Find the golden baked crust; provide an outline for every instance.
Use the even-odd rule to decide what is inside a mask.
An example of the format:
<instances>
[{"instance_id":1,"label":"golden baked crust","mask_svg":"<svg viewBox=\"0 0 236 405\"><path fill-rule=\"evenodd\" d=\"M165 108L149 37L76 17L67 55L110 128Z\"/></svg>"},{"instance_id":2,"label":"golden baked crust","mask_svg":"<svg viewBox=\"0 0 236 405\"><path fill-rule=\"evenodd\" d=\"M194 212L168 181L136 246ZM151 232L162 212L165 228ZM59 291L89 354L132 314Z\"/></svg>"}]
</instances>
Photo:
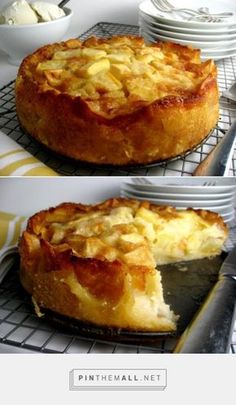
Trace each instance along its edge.
<instances>
[{"instance_id":1,"label":"golden baked crust","mask_svg":"<svg viewBox=\"0 0 236 405\"><path fill-rule=\"evenodd\" d=\"M55 208L40 212L29 219L27 227L20 241L21 271L21 280L24 287L33 297L40 307L44 307L74 318L102 325L138 330L157 331L173 331L176 327L176 317L164 301L160 274L155 268L157 264L161 264L212 256L220 253L227 234L226 226L217 214L206 211L190 209L178 212L173 207L162 207L134 200L118 199L111 199L94 206L87 206L80 204L64 203Z\"/></svg>"},{"instance_id":2,"label":"golden baked crust","mask_svg":"<svg viewBox=\"0 0 236 405\"><path fill-rule=\"evenodd\" d=\"M218 119L219 99L216 76L216 67L211 60L201 63L199 50L173 43L158 43L146 46L141 37L121 36L108 39L91 38L83 42L73 40L46 46L25 58L20 67L16 82L16 104L19 120L28 133L52 150L68 157L87 162L117 165L146 164L176 156L191 149L202 141L215 125Z\"/></svg>"}]
</instances>

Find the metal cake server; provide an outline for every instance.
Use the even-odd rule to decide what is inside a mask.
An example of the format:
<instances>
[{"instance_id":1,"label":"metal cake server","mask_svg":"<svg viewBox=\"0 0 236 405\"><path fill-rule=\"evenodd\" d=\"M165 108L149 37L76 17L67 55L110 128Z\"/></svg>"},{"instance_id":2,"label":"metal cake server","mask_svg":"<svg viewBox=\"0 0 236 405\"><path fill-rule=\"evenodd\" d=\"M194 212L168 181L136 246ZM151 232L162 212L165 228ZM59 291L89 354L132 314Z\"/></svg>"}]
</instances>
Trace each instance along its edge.
<instances>
[{"instance_id":1,"label":"metal cake server","mask_svg":"<svg viewBox=\"0 0 236 405\"><path fill-rule=\"evenodd\" d=\"M231 161L234 151L235 144L236 138L236 121L234 121L227 133L223 137L213 150L209 154L198 166L193 173L194 176L227 176L230 167Z\"/></svg>"},{"instance_id":2,"label":"metal cake server","mask_svg":"<svg viewBox=\"0 0 236 405\"><path fill-rule=\"evenodd\" d=\"M231 332L232 332L232 322L236 298L236 245L228 255L222 265L219 273L219 277L217 282L207 297L200 309L197 313L189 326L182 335L173 353L224 353L228 352ZM218 339L214 339L216 335Z\"/></svg>"},{"instance_id":3,"label":"metal cake server","mask_svg":"<svg viewBox=\"0 0 236 405\"><path fill-rule=\"evenodd\" d=\"M234 82L229 88L222 92L222 96L229 99L230 100L234 102L236 102L236 82Z\"/></svg>"}]
</instances>

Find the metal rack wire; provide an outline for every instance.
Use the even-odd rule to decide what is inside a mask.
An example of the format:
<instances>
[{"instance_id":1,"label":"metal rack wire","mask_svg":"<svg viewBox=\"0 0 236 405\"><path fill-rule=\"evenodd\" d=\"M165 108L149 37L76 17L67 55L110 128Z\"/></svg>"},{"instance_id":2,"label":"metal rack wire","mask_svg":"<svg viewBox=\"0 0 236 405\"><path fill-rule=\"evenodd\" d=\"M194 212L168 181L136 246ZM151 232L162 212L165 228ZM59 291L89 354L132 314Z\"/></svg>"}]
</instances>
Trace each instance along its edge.
<instances>
[{"instance_id":1,"label":"metal rack wire","mask_svg":"<svg viewBox=\"0 0 236 405\"><path fill-rule=\"evenodd\" d=\"M219 141L231 124L232 120L236 117L236 105L225 99L221 101L220 119L218 125L212 134L197 150L183 158L157 166L149 167L124 169L118 168L105 168L97 166L91 166L72 162L67 159L57 156L44 148L27 136L21 128L17 119L15 108L14 93L14 80L0 90L0 129L11 138L17 142L30 153L50 167L62 175L89 176L101 176L105 175L114 176L163 176L186 176L191 175L196 167L206 156ZM112 35L137 35L140 29L136 26L101 22L92 27L80 37L83 40L93 35L100 37L108 37ZM218 62L218 81L221 92L229 86L232 82L236 80L236 58L228 58ZM235 151L229 173L230 176L236 176L236 151Z\"/></svg>"},{"instance_id":2,"label":"metal rack wire","mask_svg":"<svg viewBox=\"0 0 236 405\"><path fill-rule=\"evenodd\" d=\"M6 347L8 352L19 352L23 349L35 353L109 353L113 354L118 353L168 353L172 353L177 341L175 337L169 338L164 338L153 343L141 345L119 343L99 340L88 337L82 337L75 333L68 331L63 327L56 327L51 322L44 319L44 317L38 318L36 315L29 297L25 292L19 283L18 268L17 263L12 268L0 286L0 353L1 347ZM236 320L235 322L231 339L230 352L236 354Z\"/></svg>"}]
</instances>

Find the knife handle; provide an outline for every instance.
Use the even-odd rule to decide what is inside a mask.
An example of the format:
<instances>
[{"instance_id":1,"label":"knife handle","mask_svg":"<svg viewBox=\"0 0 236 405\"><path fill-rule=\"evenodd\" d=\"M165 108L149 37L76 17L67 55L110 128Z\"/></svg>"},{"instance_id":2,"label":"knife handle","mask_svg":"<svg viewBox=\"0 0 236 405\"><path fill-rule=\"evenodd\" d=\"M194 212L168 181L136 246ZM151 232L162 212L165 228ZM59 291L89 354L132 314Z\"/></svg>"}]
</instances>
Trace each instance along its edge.
<instances>
[{"instance_id":1,"label":"knife handle","mask_svg":"<svg viewBox=\"0 0 236 405\"><path fill-rule=\"evenodd\" d=\"M230 168L231 161L234 150L234 148L236 137L236 121L234 121L227 133L223 137L206 158L201 162L193 173L194 176L226 176Z\"/></svg>"},{"instance_id":2,"label":"knife handle","mask_svg":"<svg viewBox=\"0 0 236 405\"><path fill-rule=\"evenodd\" d=\"M236 298L236 281L234 278L226 276L221 276L207 297L200 309L195 316L190 324L180 338L174 350L174 353L227 353L229 346L229 340L231 333L231 328L234 309Z\"/></svg>"}]
</instances>

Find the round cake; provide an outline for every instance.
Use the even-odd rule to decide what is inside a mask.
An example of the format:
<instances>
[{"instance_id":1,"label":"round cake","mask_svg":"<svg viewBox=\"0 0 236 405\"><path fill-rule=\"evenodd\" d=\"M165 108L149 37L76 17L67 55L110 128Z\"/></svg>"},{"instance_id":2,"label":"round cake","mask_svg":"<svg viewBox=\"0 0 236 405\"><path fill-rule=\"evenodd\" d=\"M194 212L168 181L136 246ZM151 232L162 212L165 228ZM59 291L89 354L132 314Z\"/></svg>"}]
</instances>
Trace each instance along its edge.
<instances>
[{"instance_id":1,"label":"round cake","mask_svg":"<svg viewBox=\"0 0 236 405\"><path fill-rule=\"evenodd\" d=\"M175 157L191 150L204 140L217 123L219 107L216 66L212 60L201 62L199 50L168 42L146 45L141 37L121 36L104 39L92 37L83 42L75 39L46 46L25 58L20 66L16 82L16 105L18 117L22 126L30 135L53 151L76 160L103 165L132 165L149 164Z\"/></svg>"},{"instance_id":2,"label":"round cake","mask_svg":"<svg viewBox=\"0 0 236 405\"><path fill-rule=\"evenodd\" d=\"M65 203L53 208L38 213L29 219L26 231L22 235L19 246L21 261L20 276L23 286L32 297L38 312L45 308L71 318L101 326L121 328L130 330L168 332L175 331L177 317L164 299L161 275L155 265L210 257L219 254L227 235L227 229L222 219L215 213L191 209L178 211L173 208L151 205L150 203L123 199L111 199L97 205L89 206L79 204Z\"/></svg>"}]
</instances>

